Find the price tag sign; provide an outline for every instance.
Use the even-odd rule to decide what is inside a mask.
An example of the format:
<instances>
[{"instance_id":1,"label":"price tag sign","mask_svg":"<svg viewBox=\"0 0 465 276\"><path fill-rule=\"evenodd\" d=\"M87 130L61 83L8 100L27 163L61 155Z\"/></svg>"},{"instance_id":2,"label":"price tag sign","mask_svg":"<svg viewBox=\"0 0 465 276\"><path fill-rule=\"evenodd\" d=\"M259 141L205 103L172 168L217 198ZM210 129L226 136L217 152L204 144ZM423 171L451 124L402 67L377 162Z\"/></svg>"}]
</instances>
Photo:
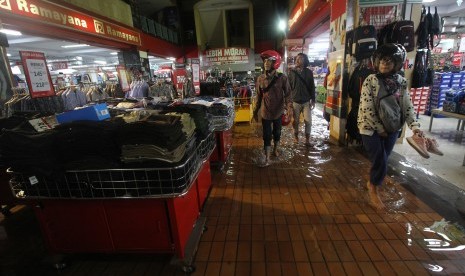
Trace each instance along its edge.
<instances>
[{"instance_id":1,"label":"price tag sign","mask_svg":"<svg viewBox=\"0 0 465 276\"><path fill-rule=\"evenodd\" d=\"M44 97L53 96L55 95L54 86L53 88L51 77L49 73L44 54L39 52L24 51L20 51L20 54L30 94L32 98Z\"/></svg>"}]
</instances>

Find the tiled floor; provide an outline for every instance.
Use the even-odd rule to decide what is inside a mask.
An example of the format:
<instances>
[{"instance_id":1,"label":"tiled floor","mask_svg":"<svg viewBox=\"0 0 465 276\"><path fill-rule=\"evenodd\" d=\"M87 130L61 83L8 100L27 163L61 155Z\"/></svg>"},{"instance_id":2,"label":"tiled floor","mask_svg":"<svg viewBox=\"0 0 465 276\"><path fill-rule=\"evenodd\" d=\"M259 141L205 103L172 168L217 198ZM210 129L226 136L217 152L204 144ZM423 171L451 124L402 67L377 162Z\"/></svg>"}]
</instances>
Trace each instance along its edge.
<instances>
[{"instance_id":1,"label":"tiled floor","mask_svg":"<svg viewBox=\"0 0 465 276\"><path fill-rule=\"evenodd\" d=\"M320 116L322 110L315 110L314 126L315 147L293 144L290 127L284 129L280 157L274 158L271 167L258 168L262 152L259 125L236 125L234 129L234 142L229 162L219 171L213 171L213 186L203 214L207 219L207 230L201 238L195 260L196 270L194 275L290 275L465 275L465 234L462 221L442 221L448 214L434 208L429 197L409 190L402 173L391 176L383 187L382 196L388 208L386 212L377 212L367 204L365 185L369 164L358 147L341 147L328 145L326 123ZM46 252L34 216L27 207L16 211L8 218L0 217L0 275L58 275L45 261ZM71 257L69 267L61 271L59 275L183 275L180 271L169 265L169 256L133 255L80 255Z\"/></svg>"}]
</instances>

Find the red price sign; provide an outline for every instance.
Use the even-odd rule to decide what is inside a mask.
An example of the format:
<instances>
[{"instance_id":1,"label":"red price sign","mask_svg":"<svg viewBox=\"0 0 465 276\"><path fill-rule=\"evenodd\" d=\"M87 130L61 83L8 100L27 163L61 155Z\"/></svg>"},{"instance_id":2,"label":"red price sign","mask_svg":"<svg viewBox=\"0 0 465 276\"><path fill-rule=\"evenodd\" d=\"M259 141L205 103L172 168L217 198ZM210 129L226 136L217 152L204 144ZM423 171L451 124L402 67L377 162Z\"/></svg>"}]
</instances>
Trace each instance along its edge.
<instances>
[{"instance_id":1,"label":"red price sign","mask_svg":"<svg viewBox=\"0 0 465 276\"><path fill-rule=\"evenodd\" d=\"M39 52L19 51L25 73L30 95L32 98L54 96L55 93L51 78L49 73L44 54Z\"/></svg>"}]
</instances>

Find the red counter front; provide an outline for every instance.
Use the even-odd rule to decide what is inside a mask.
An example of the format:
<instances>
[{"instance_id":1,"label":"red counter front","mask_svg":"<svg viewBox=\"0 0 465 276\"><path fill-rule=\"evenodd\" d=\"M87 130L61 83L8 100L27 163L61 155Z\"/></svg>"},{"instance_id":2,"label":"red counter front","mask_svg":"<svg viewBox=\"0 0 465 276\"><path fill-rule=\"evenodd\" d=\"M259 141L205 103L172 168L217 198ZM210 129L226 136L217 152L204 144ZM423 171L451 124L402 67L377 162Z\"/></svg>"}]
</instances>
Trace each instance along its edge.
<instances>
[{"instance_id":1,"label":"red counter front","mask_svg":"<svg viewBox=\"0 0 465 276\"><path fill-rule=\"evenodd\" d=\"M173 253L179 258L184 258L186 245L200 214L200 208L206 200L211 183L210 165L208 160L202 164L199 174L187 192L181 196L169 198L87 199L74 200L70 199L44 199L34 202L32 206L38 219L45 241L51 253L78 253L101 252L111 253L132 252Z\"/></svg>"},{"instance_id":2,"label":"red counter front","mask_svg":"<svg viewBox=\"0 0 465 276\"><path fill-rule=\"evenodd\" d=\"M211 156L210 159L211 162L217 162L224 163L228 160L230 151L232 147L233 135L232 129L228 129L230 130L220 131L216 131L215 133L216 143L216 147Z\"/></svg>"}]
</instances>

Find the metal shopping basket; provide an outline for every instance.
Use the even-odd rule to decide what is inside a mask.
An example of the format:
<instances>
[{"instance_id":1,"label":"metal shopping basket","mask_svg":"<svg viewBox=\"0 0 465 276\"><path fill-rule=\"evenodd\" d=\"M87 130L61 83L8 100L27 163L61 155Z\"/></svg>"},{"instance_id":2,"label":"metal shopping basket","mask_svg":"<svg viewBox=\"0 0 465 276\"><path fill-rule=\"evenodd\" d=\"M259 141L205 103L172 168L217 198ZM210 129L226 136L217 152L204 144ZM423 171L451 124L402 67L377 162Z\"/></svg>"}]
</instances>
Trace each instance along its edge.
<instances>
[{"instance_id":1,"label":"metal shopping basket","mask_svg":"<svg viewBox=\"0 0 465 276\"><path fill-rule=\"evenodd\" d=\"M20 199L47 198L73 198L77 199L110 198L167 198L181 196L187 192L199 173L203 161L199 155L208 153L206 141L201 151L198 147L188 152L181 163L172 167L150 168L113 169L91 170L69 170L59 175L47 176L9 170L8 171L12 176L10 180L10 186L15 196Z\"/></svg>"}]
</instances>

